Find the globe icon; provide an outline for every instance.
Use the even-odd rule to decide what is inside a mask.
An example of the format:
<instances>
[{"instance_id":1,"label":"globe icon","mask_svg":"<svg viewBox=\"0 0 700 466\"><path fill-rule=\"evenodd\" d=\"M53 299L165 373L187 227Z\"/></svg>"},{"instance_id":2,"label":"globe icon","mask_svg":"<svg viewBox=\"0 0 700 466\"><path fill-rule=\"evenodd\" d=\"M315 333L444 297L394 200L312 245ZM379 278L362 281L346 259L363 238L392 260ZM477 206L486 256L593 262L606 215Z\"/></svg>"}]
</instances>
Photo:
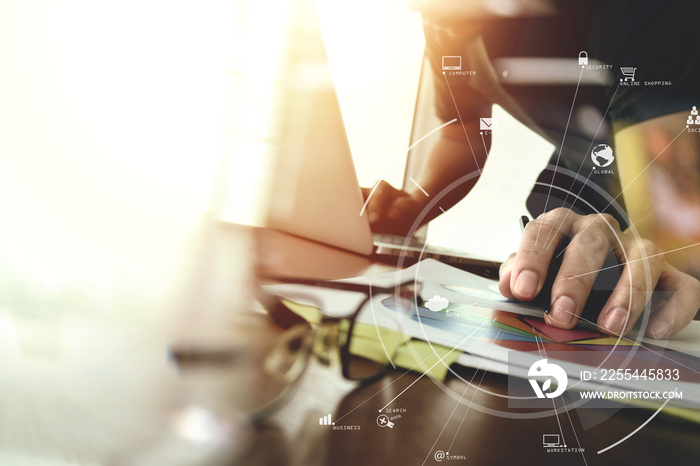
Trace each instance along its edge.
<instances>
[{"instance_id":1,"label":"globe icon","mask_svg":"<svg viewBox=\"0 0 700 466\"><path fill-rule=\"evenodd\" d=\"M599 167L602 168L609 166L614 161L613 151L611 147L606 144L600 144L595 146L592 150L591 154L591 158L594 164Z\"/></svg>"}]
</instances>

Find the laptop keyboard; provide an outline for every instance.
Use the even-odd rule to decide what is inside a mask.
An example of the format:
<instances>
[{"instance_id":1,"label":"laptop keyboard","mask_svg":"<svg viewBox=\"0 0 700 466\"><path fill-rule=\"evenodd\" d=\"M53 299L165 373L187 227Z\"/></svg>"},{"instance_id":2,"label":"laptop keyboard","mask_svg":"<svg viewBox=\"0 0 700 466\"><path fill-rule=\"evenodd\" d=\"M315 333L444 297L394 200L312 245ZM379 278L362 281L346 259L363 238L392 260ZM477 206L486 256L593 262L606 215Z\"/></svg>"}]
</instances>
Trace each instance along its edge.
<instances>
[{"instance_id":1,"label":"laptop keyboard","mask_svg":"<svg viewBox=\"0 0 700 466\"><path fill-rule=\"evenodd\" d=\"M404 246L406 241L406 237L398 235L386 234L373 234L373 238L375 243L381 243L399 246ZM420 239L416 238L411 238L408 243L408 246L420 248L424 245L424 241Z\"/></svg>"}]
</instances>

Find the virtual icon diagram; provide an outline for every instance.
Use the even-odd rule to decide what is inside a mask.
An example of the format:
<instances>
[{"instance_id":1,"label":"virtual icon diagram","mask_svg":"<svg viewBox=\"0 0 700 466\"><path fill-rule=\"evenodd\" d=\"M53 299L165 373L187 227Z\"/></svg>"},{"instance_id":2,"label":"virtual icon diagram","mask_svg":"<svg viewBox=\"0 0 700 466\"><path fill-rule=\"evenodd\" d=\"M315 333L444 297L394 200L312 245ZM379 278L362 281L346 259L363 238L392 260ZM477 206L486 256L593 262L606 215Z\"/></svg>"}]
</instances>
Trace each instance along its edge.
<instances>
[{"instance_id":1,"label":"virtual icon diagram","mask_svg":"<svg viewBox=\"0 0 700 466\"><path fill-rule=\"evenodd\" d=\"M437 295L435 295L426 302L426 306L429 310L434 312L438 312L448 307L449 303L448 299Z\"/></svg>"},{"instance_id":2,"label":"virtual icon diagram","mask_svg":"<svg viewBox=\"0 0 700 466\"><path fill-rule=\"evenodd\" d=\"M457 71L461 70L461 56L442 56L442 70L453 70Z\"/></svg>"},{"instance_id":3,"label":"virtual icon diagram","mask_svg":"<svg viewBox=\"0 0 700 466\"><path fill-rule=\"evenodd\" d=\"M480 130L483 131L490 131L494 129L495 127L495 120L492 118L481 117L483 118L480 118Z\"/></svg>"},{"instance_id":4,"label":"virtual icon diagram","mask_svg":"<svg viewBox=\"0 0 700 466\"><path fill-rule=\"evenodd\" d=\"M578 64L584 66L584 65L588 65L588 55L586 51L582 51L579 53L578 60Z\"/></svg>"},{"instance_id":5,"label":"virtual icon diagram","mask_svg":"<svg viewBox=\"0 0 700 466\"><path fill-rule=\"evenodd\" d=\"M393 428L395 424L394 423L390 421L388 416L384 414L382 414L377 417L376 422L378 426L383 427Z\"/></svg>"},{"instance_id":6,"label":"virtual icon diagram","mask_svg":"<svg viewBox=\"0 0 700 466\"><path fill-rule=\"evenodd\" d=\"M556 434L543 434L542 441L543 447L549 447L547 448L557 447L561 447L562 445L561 444L560 435L555 433Z\"/></svg>"},{"instance_id":7,"label":"virtual icon diagram","mask_svg":"<svg viewBox=\"0 0 700 466\"><path fill-rule=\"evenodd\" d=\"M568 378L565 372L559 365L552 363L548 363L547 359L541 359L532 364L528 372L529 381L535 393L538 398L554 398L561 395L566 389L568 382ZM552 387L552 380L556 380L557 388L553 392L549 391ZM544 379L540 387L538 379Z\"/></svg>"},{"instance_id":8,"label":"virtual icon diagram","mask_svg":"<svg viewBox=\"0 0 700 466\"><path fill-rule=\"evenodd\" d=\"M633 67L620 67L623 76L624 77L620 79L621 82L624 81L626 82L629 81L635 82L635 73L637 68Z\"/></svg>"},{"instance_id":9,"label":"virtual icon diagram","mask_svg":"<svg viewBox=\"0 0 700 466\"><path fill-rule=\"evenodd\" d=\"M599 144L594 147L591 152L591 158L594 164L600 168L604 168L610 165L614 161L614 157L612 148L605 144Z\"/></svg>"}]
</instances>

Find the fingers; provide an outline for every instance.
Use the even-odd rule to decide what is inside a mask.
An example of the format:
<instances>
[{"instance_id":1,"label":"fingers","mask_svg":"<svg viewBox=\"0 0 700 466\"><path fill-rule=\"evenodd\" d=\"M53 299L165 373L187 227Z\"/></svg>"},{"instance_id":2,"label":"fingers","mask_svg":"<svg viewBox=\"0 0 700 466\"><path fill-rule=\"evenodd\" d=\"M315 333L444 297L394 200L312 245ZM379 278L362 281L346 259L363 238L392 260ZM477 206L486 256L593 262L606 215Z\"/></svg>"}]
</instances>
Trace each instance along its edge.
<instances>
[{"instance_id":1,"label":"fingers","mask_svg":"<svg viewBox=\"0 0 700 466\"><path fill-rule=\"evenodd\" d=\"M508 299L533 300L543 288L557 246L571 236L570 242L564 252L558 272L551 288L551 305L549 314L545 316L547 324L562 328L574 327L588 299L599 272L610 252L626 262L621 275L599 315L598 326L602 332L617 336L626 334L633 326L656 290L655 299L664 293L668 299L659 305L654 299L655 309L650 318L646 333L654 339L668 338L684 328L695 316L700 306L700 281L675 269L664 261L662 250L652 242L634 237L630 232L621 232L618 224L611 216L604 214L581 216L566 209L558 209L542 215L528 224L523 234L518 252L503 263L500 269L499 291Z\"/></svg>"},{"instance_id":2,"label":"fingers","mask_svg":"<svg viewBox=\"0 0 700 466\"><path fill-rule=\"evenodd\" d=\"M374 224L382 220L385 216L386 211L393 201L395 189L390 184L383 180L380 180L376 186L367 196L371 196L367 209L370 221L370 223Z\"/></svg>"},{"instance_id":3,"label":"fingers","mask_svg":"<svg viewBox=\"0 0 700 466\"><path fill-rule=\"evenodd\" d=\"M622 271L620 278L608 300L599 314L598 327L602 332L616 336L624 335L629 331L643 311L659 279L664 262L659 247L650 241L646 240L630 238L626 234L623 241L627 263Z\"/></svg>"},{"instance_id":4,"label":"fingers","mask_svg":"<svg viewBox=\"0 0 700 466\"><path fill-rule=\"evenodd\" d=\"M561 228L557 228L559 222L556 221L557 213L561 214L558 218L565 219L564 215L558 209L542 215L529 223L523 233L518 251L514 259L510 275L509 291L517 299L528 301L536 297L544 284L555 247L565 239L565 234L569 229L570 220L564 220L568 224Z\"/></svg>"},{"instance_id":5,"label":"fingers","mask_svg":"<svg viewBox=\"0 0 700 466\"><path fill-rule=\"evenodd\" d=\"M387 212L387 218L391 220L399 220L404 218L411 214L415 203L414 199L407 194L403 193L400 197L395 198L394 202L389 208Z\"/></svg>"},{"instance_id":6,"label":"fingers","mask_svg":"<svg viewBox=\"0 0 700 466\"><path fill-rule=\"evenodd\" d=\"M396 189L386 182L382 180L371 190L366 189L363 191L369 199L367 207L367 212L373 232L378 232L402 235L408 234L410 228L413 224L423 204L405 191Z\"/></svg>"},{"instance_id":7,"label":"fingers","mask_svg":"<svg viewBox=\"0 0 700 466\"><path fill-rule=\"evenodd\" d=\"M571 220L569 226L573 236L564 253L561 266L552 287L550 313L544 317L548 324L561 328L571 328L575 326L590 294L598 273L614 244L619 243L621 234L618 223L610 216L609 215L569 216Z\"/></svg>"},{"instance_id":8,"label":"fingers","mask_svg":"<svg viewBox=\"0 0 700 466\"><path fill-rule=\"evenodd\" d=\"M672 336L687 326L697 313L700 305L700 283L697 279L685 274L665 263L662 268L658 283L659 289L668 290L672 293L670 299L652 314L646 333L649 337L656 339L664 339Z\"/></svg>"}]
</instances>

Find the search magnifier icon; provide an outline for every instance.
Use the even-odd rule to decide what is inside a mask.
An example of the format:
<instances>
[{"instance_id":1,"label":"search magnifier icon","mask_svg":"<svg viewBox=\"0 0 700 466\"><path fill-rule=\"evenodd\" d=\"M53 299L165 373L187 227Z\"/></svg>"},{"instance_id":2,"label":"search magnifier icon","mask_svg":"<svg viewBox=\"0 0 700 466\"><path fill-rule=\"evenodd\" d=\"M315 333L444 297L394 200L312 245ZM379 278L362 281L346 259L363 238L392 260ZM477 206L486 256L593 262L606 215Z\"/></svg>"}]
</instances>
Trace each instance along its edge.
<instances>
[{"instance_id":1,"label":"search magnifier icon","mask_svg":"<svg viewBox=\"0 0 700 466\"><path fill-rule=\"evenodd\" d=\"M377 417L376 421L378 426L382 427L386 427L393 428L395 424L389 420L388 416L383 414L382 414Z\"/></svg>"}]
</instances>

